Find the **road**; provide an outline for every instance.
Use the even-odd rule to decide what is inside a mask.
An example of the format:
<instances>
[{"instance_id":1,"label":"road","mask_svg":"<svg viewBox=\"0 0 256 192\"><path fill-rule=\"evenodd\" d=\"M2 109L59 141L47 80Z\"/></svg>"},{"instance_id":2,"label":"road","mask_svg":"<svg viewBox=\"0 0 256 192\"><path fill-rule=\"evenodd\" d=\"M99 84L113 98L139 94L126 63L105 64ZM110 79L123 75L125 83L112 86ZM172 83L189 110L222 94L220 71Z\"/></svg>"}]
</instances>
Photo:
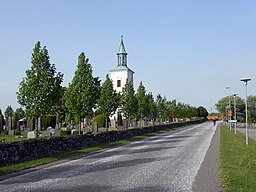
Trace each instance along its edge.
<instances>
[{"instance_id":1,"label":"road","mask_svg":"<svg viewBox=\"0 0 256 192\"><path fill-rule=\"evenodd\" d=\"M81 157L76 159L39 168L32 171L27 171L26 173L14 176L0 181L0 188L1 192L5 192L40 191L44 192L53 191L60 191L64 192L71 191L88 191L92 192L105 191L159 191L192 191L192 185L203 161L216 129L210 121L199 125L193 125L142 140L129 143L124 145Z\"/></svg>"}]
</instances>

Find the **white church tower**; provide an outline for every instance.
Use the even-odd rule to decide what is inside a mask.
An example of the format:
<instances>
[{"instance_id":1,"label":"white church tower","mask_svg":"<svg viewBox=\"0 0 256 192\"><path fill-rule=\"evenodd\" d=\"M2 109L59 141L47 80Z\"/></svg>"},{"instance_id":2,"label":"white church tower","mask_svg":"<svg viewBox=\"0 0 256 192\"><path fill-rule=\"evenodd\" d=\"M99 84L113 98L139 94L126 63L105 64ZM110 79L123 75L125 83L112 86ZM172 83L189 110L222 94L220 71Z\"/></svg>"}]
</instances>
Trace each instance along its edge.
<instances>
[{"instance_id":1,"label":"white church tower","mask_svg":"<svg viewBox=\"0 0 256 192\"><path fill-rule=\"evenodd\" d=\"M117 67L111 70L110 69L109 76L111 80L112 80L114 89L118 92L121 92L126 83L127 78L128 80L128 81L133 83L133 76L134 72L130 69L127 66L127 55L123 41L123 36L121 36L121 41L118 53L117 54Z\"/></svg>"}]
</instances>

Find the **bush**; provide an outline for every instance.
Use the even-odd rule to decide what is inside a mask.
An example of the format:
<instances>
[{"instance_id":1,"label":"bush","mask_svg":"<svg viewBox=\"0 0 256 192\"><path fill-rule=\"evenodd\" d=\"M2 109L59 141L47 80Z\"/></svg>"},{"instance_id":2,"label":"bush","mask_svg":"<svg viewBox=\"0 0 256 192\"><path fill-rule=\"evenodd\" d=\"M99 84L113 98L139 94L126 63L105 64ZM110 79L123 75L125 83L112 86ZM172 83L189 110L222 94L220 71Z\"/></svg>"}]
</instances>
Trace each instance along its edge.
<instances>
[{"instance_id":1,"label":"bush","mask_svg":"<svg viewBox=\"0 0 256 192\"><path fill-rule=\"evenodd\" d=\"M6 135L8 135L8 130L4 130L3 133Z\"/></svg>"},{"instance_id":2,"label":"bush","mask_svg":"<svg viewBox=\"0 0 256 192\"><path fill-rule=\"evenodd\" d=\"M78 135L79 132L77 131L73 131L73 135Z\"/></svg>"},{"instance_id":3,"label":"bush","mask_svg":"<svg viewBox=\"0 0 256 192\"><path fill-rule=\"evenodd\" d=\"M71 135L71 129L66 129L68 130L61 130L61 136Z\"/></svg>"},{"instance_id":4,"label":"bush","mask_svg":"<svg viewBox=\"0 0 256 192\"><path fill-rule=\"evenodd\" d=\"M21 135L21 131L16 131L15 129L14 134L15 135Z\"/></svg>"}]
</instances>

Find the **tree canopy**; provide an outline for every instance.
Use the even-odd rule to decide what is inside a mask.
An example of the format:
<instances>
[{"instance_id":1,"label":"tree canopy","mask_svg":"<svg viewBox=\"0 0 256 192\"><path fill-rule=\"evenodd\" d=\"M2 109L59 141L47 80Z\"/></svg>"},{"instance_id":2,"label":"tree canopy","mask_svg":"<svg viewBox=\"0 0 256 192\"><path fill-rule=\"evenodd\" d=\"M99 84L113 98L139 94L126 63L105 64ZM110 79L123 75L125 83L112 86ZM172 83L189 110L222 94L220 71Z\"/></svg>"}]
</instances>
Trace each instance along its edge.
<instances>
[{"instance_id":1,"label":"tree canopy","mask_svg":"<svg viewBox=\"0 0 256 192\"><path fill-rule=\"evenodd\" d=\"M14 113L14 111L11 106L12 105L8 106L7 107L4 113L4 115L7 122L10 116L11 117L12 117Z\"/></svg>"},{"instance_id":2,"label":"tree canopy","mask_svg":"<svg viewBox=\"0 0 256 192\"><path fill-rule=\"evenodd\" d=\"M20 83L18 92L17 93L17 98L19 103L26 108L26 115L29 117L33 117L38 118L36 117L42 116L50 112L51 108L57 100L59 96L61 88L61 84L63 80L63 74L56 71L55 65L50 63L50 58L46 47L41 48L39 40L35 45L32 55L31 64L32 64L30 69L26 70L26 77L24 77Z\"/></svg>"},{"instance_id":3,"label":"tree canopy","mask_svg":"<svg viewBox=\"0 0 256 192\"><path fill-rule=\"evenodd\" d=\"M125 86L123 88L121 96L121 100L120 104L121 106L121 110L125 117L129 118L131 117L135 117L137 110L137 106L138 102L136 96L135 98L135 93L132 82L128 82L128 80L127 79Z\"/></svg>"},{"instance_id":4,"label":"tree canopy","mask_svg":"<svg viewBox=\"0 0 256 192\"><path fill-rule=\"evenodd\" d=\"M97 99L99 98L100 92L100 81L98 77L93 77L91 64L89 64L89 59L85 57L87 56L82 52L79 56L78 61L78 65L71 83L70 83L68 87L65 95L66 99L66 105L69 111L74 115L80 118L92 115L93 114L93 110L96 106Z\"/></svg>"},{"instance_id":5,"label":"tree canopy","mask_svg":"<svg viewBox=\"0 0 256 192\"><path fill-rule=\"evenodd\" d=\"M99 109L98 108L99 113L106 115L107 118L115 113L117 108L118 108L119 103L119 99L118 95L114 89L113 86L113 84L108 75L107 74L106 79L101 88L100 97L97 101Z\"/></svg>"}]
</instances>

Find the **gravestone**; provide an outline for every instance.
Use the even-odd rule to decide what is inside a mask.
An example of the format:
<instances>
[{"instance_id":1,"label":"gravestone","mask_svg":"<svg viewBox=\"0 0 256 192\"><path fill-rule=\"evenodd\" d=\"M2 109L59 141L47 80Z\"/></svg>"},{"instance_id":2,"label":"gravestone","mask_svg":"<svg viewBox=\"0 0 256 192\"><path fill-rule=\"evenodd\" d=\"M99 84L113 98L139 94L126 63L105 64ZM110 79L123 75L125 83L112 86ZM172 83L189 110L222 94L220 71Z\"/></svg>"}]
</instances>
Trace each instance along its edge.
<instances>
[{"instance_id":1,"label":"gravestone","mask_svg":"<svg viewBox=\"0 0 256 192\"><path fill-rule=\"evenodd\" d=\"M130 125L131 128L136 128L137 126L137 121L135 120L131 120Z\"/></svg>"},{"instance_id":2,"label":"gravestone","mask_svg":"<svg viewBox=\"0 0 256 192\"><path fill-rule=\"evenodd\" d=\"M43 132L42 135L44 137L50 137L51 135L51 134L50 130L46 129L47 130Z\"/></svg>"},{"instance_id":3,"label":"gravestone","mask_svg":"<svg viewBox=\"0 0 256 192\"><path fill-rule=\"evenodd\" d=\"M9 117L8 119L8 123L7 125L8 127L7 126L8 130L11 130L12 128L12 117Z\"/></svg>"},{"instance_id":4,"label":"gravestone","mask_svg":"<svg viewBox=\"0 0 256 192\"><path fill-rule=\"evenodd\" d=\"M106 132L107 130L107 128L103 127L99 127L98 130L98 132Z\"/></svg>"},{"instance_id":5,"label":"gravestone","mask_svg":"<svg viewBox=\"0 0 256 192\"><path fill-rule=\"evenodd\" d=\"M98 129L97 122L94 122L94 123L93 127L94 125L93 129L93 133L96 135L98 131Z\"/></svg>"},{"instance_id":6,"label":"gravestone","mask_svg":"<svg viewBox=\"0 0 256 192\"><path fill-rule=\"evenodd\" d=\"M29 122L29 131L31 131L35 130L35 125L34 118L31 118Z\"/></svg>"},{"instance_id":7,"label":"gravestone","mask_svg":"<svg viewBox=\"0 0 256 192\"><path fill-rule=\"evenodd\" d=\"M30 131L27 133L27 137L28 139L32 139L36 138L36 131Z\"/></svg>"},{"instance_id":8,"label":"gravestone","mask_svg":"<svg viewBox=\"0 0 256 192\"><path fill-rule=\"evenodd\" d=\"M38 128L37 130L40 131L42 130L42 118L40 116L38 119L38 126L37 124Z\"/></svg>"},{"instance_id":9,"label":"gravestone","mask_svg":"<svg viewBox=\"0 0 256 192\"><path fill-rule=\"evenodd\" d=\"M59 137L61 134L61 129L54 129L52 135L52 136Z\"/></svg>"},{"instance_id":10,"label":"gravestone","mask_svg":"<svg viewBox=\"0 0 256 192\"><path fill-rule=\"evenodd\" d=\"M89 132L92 132L91 128L88 126L86 126L86 127L82 129L83 134L85 134Z\"/></svg>"},{"instance_id":11,"label":"gravestone","mask_svg":"<svg viewBox=\"0 0 256 192\"><path fill-rule=\"evenodd\" d=\"M8 135L14 135L14 130L8 130Z\"/></svg>"},{"instance_id":12,"label":"gravestone","mask_svg":"<svg viewBox=\"0 0 256 192\"><path fill-rule=\"evenodd\" d=\"M111 119L111 126L110 124L111 128L116 128L116 120L115 119Z\"/></svg>"}]
</instances>

